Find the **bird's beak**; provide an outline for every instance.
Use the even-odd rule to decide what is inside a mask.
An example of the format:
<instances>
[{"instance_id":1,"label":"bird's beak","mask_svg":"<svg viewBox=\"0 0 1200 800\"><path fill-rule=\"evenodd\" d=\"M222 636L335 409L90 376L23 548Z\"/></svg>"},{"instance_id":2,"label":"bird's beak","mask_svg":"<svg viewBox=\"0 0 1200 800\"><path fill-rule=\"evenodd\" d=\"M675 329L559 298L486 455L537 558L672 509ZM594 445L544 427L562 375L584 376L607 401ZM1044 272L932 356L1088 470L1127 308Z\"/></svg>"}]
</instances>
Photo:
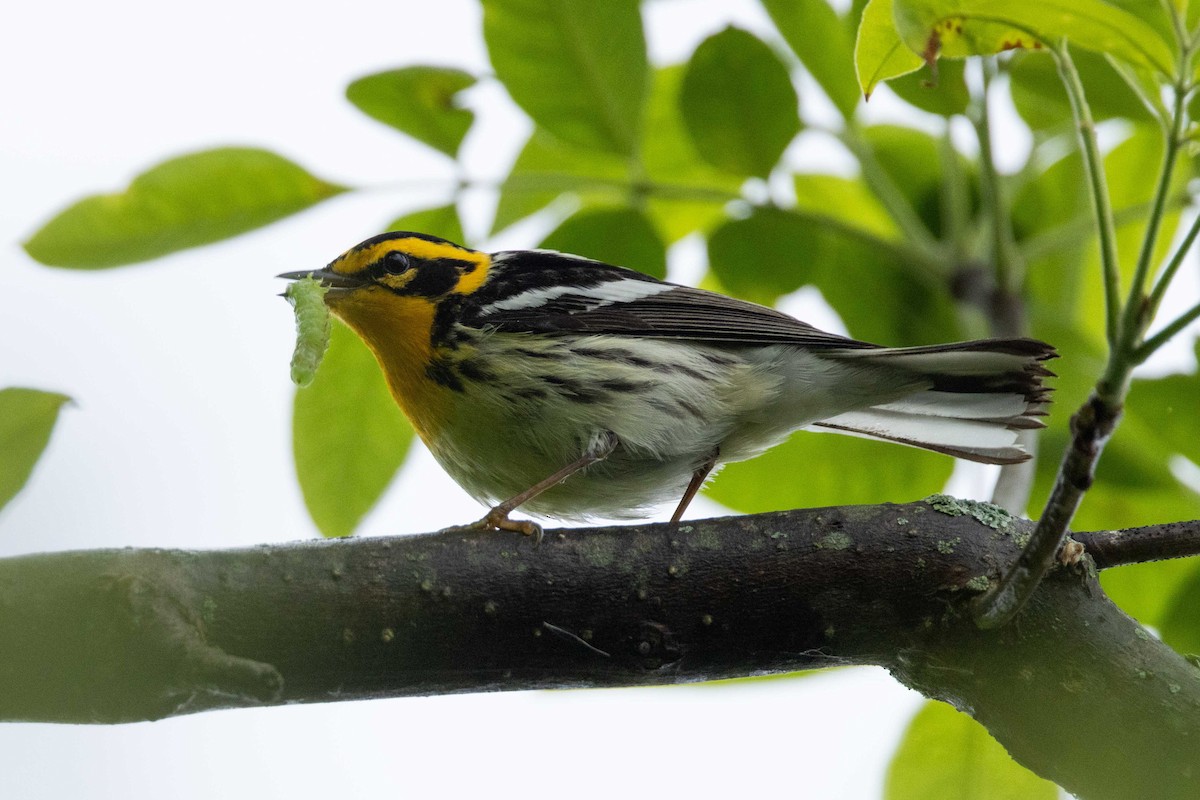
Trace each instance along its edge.
<instances>
[{"instance_id":1,"label":"bird's beak","mask_svg":"<svg viewBox=\"0 0 1200 800\"><path fill-rule=\"evenodd\" d=\"M298 280L310 277L321 282L325 286L331 289L339 289L348 290L363 286L368 282L360 277L346 275L334 272L328 269L318 269L320 270L298 271L279 274L275 277L291 280Z\"/></svg>"}]
</instances>

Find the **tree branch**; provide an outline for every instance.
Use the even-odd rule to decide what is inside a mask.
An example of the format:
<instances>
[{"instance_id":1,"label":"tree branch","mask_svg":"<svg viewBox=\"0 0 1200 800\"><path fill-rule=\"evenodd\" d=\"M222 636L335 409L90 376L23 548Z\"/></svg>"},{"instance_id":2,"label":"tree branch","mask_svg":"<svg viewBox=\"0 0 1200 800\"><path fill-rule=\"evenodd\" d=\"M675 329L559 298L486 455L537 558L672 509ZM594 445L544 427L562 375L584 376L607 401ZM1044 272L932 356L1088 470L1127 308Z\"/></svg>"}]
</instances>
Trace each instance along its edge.
<instances>
[{"instance_id":1,"label":"tree branch","mask_svg":"<svg viewBox=\"0 0 1200 800\"><path fill-rule=\"evenodd\" d=\"M995 507L938 497L916 504L818 509L665 525L549 532L538 549L529 538L477 532L303 543L230 551L112 550L36 555L0 560L0 719L72 722L124 722L230 707L473 691L679 683L845 664L881 664L905 683L975 714L1019 760L1083 798L1194 797L1200 790L1195 764L1200 733L1200 672L1111 605L1088 570L1059 568L1040 587L1016 624L990 633L974 626L965 603L1010 564L1031 527Z\"/></svg>"},{"instance_id":2,"label":"tree branch","mask_svg":"<svg viewBox=\"0 0 1200 800\"><path fill-rule=\"evenodd\" d=\"M1072 533L1071 538L1081 544L1099 569L1166 559L1200 555L1200 521L1187 521L1152 525L1125 530Z\"/></svg>"}]
</instances>

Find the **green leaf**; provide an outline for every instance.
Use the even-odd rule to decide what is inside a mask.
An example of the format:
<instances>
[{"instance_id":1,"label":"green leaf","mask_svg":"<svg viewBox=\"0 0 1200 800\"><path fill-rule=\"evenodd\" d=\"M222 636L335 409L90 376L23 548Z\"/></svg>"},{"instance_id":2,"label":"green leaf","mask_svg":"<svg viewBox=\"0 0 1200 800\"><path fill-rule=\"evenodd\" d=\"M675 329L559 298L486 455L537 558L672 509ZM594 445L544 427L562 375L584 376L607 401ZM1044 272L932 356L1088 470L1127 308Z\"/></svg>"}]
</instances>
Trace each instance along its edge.
<instances>
[{"instance_id":1,"label":"green leaf","mask_svg":"<svg viewBox=\"0 0 1200 800\"><path fill-rule=\"evenodd\" d=\"M1177 589L1171 594L1159 629L1163 639L1180 653L1189 654L1200 654L1200 565L1193 559L1184 562L1190 568L1187 576L1181 580Z\"/></svg>"},{"instance_id":2,"label":"green leaf","mask_svg":"<svg viewBox=\"0 0 1200 800\"><path fill-rule=\"evenodd\" d=\"M854 77L853 41L836 12L825 0L761 0L763 5L787 43L845 118L851 118L858 104L860 93Z\"/></svg>"},{"instance_id":3,"label":"green leaf","mask_svg":"<svg viewBox=\"0 0 1200 800\"><path fill-rule=\"evenodd\" d=\"M1098 273L1085 272L1088 244L1096 240L1094 216L1091 211L1086 179L1078 150L1071 150L1045 167L1041 173L1031 177L1016 193L1012 202L1012 217L1015 236L1025 254L1027 262L1027 300L1035 335L1043 338L1057 336L1058 330L1042 330L1043 321L1058 326L1075 323L1082 318L1104 318L1103 298L1097 307L1082 303L1082 283L1099 280ZM1032 164L1041 164L1043 159L1033 159Z\"/></svg>"},{"instance_id":4,"label":"green leaf","mask_svg":"<svg viewBox=\"0 0 1200 800\"><path fill-rule=\"evenodd\" d=\"M704 40L695 50L684 77L680 97L680 108L684 121L700 155L713 165L742 176L767 176L778 162L785 149L801 128L797 96L786 67L770 47L746 31L730 27Z\"/></svg>"},{"instance_id":5,"label":"green leaf","mask_svg":"<svg viewBox=\"0 0 1200 800\"><path fill-rule=\"evenodd\" d=\"M1181 588L1197 575L1197 565L1193 559L1174 559L1169 560L1128 565L1104 570L1100 575L1101 585L1107 595L1126 613L1145 625L1152 626L1162 632L1166 617L1173 612L1174 604ZM1171 635L1175 641L1167 640L1175 647L1184 649L1182 638L1177 632Z\"/></svg>"},{"instance_id":6,"label":"green leaf","mask_svg":"<svg viewBox=\"0 0 1200 800\"><path fill-rule=\"evenodd\" d=\"M666 276L666 248L653 225L642 212L632 208L585 209L569 218L543 240L540 247L578 255L633 269L661 279Z\"/></svg>"},{"instance_id":7,"label":"green leaf","mask_svg":"<svg viewBox=\"0 0 1200 800\"><path fill-rule=\"evenodd\" d=\"M889 502L907 502L940 491L950 476L954 462L952 458L899 445L834 434L802 431L794 435L786 442L753 459L728 465L706 491L708 495L729 508L746 514L784 509Z\"/></svg>"},{"instance_id":8,"label":"green leaf","mask_svg":"<svg viewBox=\"0 0 1200 800\"><path fill-rule=\"evenodd\" d=\"M709 267L727 289L741 297L766 305L772 305L779 296L792 292L813 280L817 266L825 260L826 241L820 226L789 211L773 207L756 208L748 217L728 221L713 231L708 241Z\"/></svg>"},{"instance_id":9,"label":"green leaf","mask_svg":"<svg viewBox=\"0 0 1200 800\"><path fill-rule=\"evenodd\" d=\"M701 158L685 128L680 113L679 95L686 65L679 64L656 70L648 104L642 154L645 177L655 185L646 198L647 209L668 242L673 242L695 231L706 231L724 219L725 204L739 196L741 179L711 165Z\"/></svg>"},{"instance_id":10,"label":"green leaf","mask_svg":"<svg viewBox=\"0 0 1200 800\"><path fill-rule=\"evenodd\" d=\"M466 242L456 206L451 204L444 206L411 212L392 220L383 230L388 231L410 231L431 234L459 244Z\"/></svg>"},{"instance_id":11,"label":"green leaf","mask_svg":"<svg viewBox=\"0 0 1200 800\"><path fill-rule=\"evenodd\" d=\"M888 86L905 101L922 110L947 117L965 114L971 98L964 76L964 63L960 61L946 61L938 63L936 70L923 70L898 77L890 81Z\"/></svg>"},{"instance_id":12,"label":"green leaf","mask_svg":"<svg viewBox=\"0 0 1200 800\"><path fill-rule=\"evenodd\" d=\"M644 174L634 177L628 160L606 153L567 145L542 130L533 131L502 185L493 230L500 230L562 198L584 209L643 203L667 241L674 241L694 231L705 230L724 217L724 204L738 196L741 180L708 164L700 157L683 127L677 98L684 68L679 65L656 70L646 113L647 122L641 147Z\"/></svg>"},{"instance_id":13,"label":"green leaf","mask_svg":"<svg viewBox=\"0 0 1200 800\"><path fill-rule=\"evenodd\" d=\"M313 176L294 163L268 151L248 148L223 148L194 153L165 161L135 178L124 192L86 197L58 214L23 244L29 255L45 265L87 269L105 268L149 260L177 251L226 239L298 212L346 190Z\"/></svg>"},{"instance_id":14,"label":"green leaf","mask_svg":"<svg viewBox=\"0 0 1200 800\"><path fill-rule=\"evenodd\" d=\"M1067 36L1073 45L1112 56L1134 65L1153 69L1165 75L1173 75L1175 59L1171 42L1139 17L1103 0L910 0L895 0L894 17L897 30L911 51L930 61L938 57L953 58L992 54L1019 48L1037 49Z\"/></svg>"},{"instance_id":15,"label":"green leaf","mask_svg":"<svg viewBox=\"0 0 1200 800\"><path fill-rule=\"evenodd\" d=\"M4 507L24 486L48 442L62 405L71 399L64 395L25 388L7 388L0 391L0 510Z\"/></svg>"},{"instance_id":16,"label":"green leaf","mask_svg":"<svg viewBox=\"0 0 1200 800\"><path fill-rule=\"evenodd\" d=\"M556 199L565 195L584 205L621 203L629 192L630 175L627 161L602 151L583 149L566 145L544 130L534 129L502 185L492 231L499 231L544 208Z\"/></svg>"},{"instance_id":17,"label":"green leaf","mask_svg":"<svg viewBox=\"0 0 1200 800\"><path fill-rule=\"evenodd\" d=\"M1044 54L1018 52L1012 59L1009 68L1013 101L1017 111L1029 126L1036 131L1066 127L1074 124L1068 97L1053 59ZM1106 58L1101 55L1073 48L1072 58L1079 73L1093 118L1098 121L1115 118L1125 118L1141 122L1154 120L1150 112Z\"/></svg>"},{"instance_id":18,"label":"green leaf","mask_svg":"<svg viewBox=\"0 0 1200 800\"><path fill-rule=\"evenodd\" d=\"M1133 382L1125 404L1127 413L1139 424L1142 435L1152 437L1160 450L1167 455L1178 454L1200 464L1200 418L1197 414L1200 409L1200 373L1189 374L1176 374L1154 379L1140 379Z\"/></svg>"},{"instance_id":19,"label":"green leaf","mask_svg":"<svg viewBox=\"0 0 1200 800\"><path fill-rule=\"evenodd\" d=\"M861 178L849 178L824 174L798 173L793 176L796 199L796 209L809 214L824 216L877 237L891 240L900 238L899 227Z\"/></svg>"},{"instance_id":20,"label":"green leaf","mask_svg":"<svg viewBox=\"0 0 1200 800\"><path fill-rule=\"evenodd\" d=\"M517 104L542 128L569 144L631 156L640 137L642 109L648 82L648 63L639 7L635 0L484 0L483 32L495 72Z\"/></svg>"},{"instance_id":21,"label":"green leaf","mask_svg":"<svg viewBox=\"0 0 1200 800\"><path fill-rule=\"evenodd\" d=\"M839 313L852 337L891 346L938 344L963 338L954 302L944 283L920 278L915 268L904 269L892 254L857 241L842 241L835 255L822 263L814 278L814 283L828 302ZM878 298L879 302L867 302L864 298Z\"/></svg>"},{"instance_id":22,"label":"green leaf","mask_svg":"<svg viewBox=\"0 0 1200 800\"><path fill-rule=\"evenodd\" d=\"M363 342L343 324L334 325L330 347L312 385L296 392L293 413L293 449L298 479L310 515L323 536L349 536L383 493L406 456L413 437L412 429L390 394L376 360Z\"/></svg>"},{"instance_id":23,"label":"green leaf","mask_svg":"<svg viewBox=\"0 0 1200 800\"><path fill-rule=\"evenodd\" d=\"M929 700L918 712L904 735L889 767L884 794L886 800L928 800L932 798L969 798L977 800L1056 800L1059 791L1054 784L1041 778L1015 762L985 728L969 716L944 703Z\"/></svg>"},{"instance_id":24,"label":"green leaf","mask_svg":"<svg viewBox=\"0 0 1200 800\"><path fill-rule=\"evenodd\" d=\"M893 11L893 0L870 0L864 8L858 30L855 49L855 64L859 85L863 93L868 99L879 83L916 71L924 64L924 60L905 45L896 29Z\"/></svg>"},{"instance_id":25,"label":"green leaf","mask_svg":"<svg viewBox=\"0 0 1200 800\"><path fill-rule=\"evenodd\" d=\"M863 136L871 148L877 161L935 237L940 237L945 216L942 209L943 149L938 139L931 135L913 128L891 125L875 125L863 130ZM972 166L960 157L960 171L970 179L972 204L976 203L975 180ZM968 217L975 212L972 207L964 213Z\"/></svg>"},{"instance_id":26,"label":"green leaf","mask_svg":"<svg viewBox=\"0 0 1200 800\"><path fill-rule=\"evenodd\" d=\"M475 78L462 70L427 66L415 66L369 75L354 81L346 89L346 98L367 115L413 137L453 158L474 120L474 112L457 106L456 97L460 92L474 85Z\"/></svg>"},{"instance_id":27,"label":"green leaf","mask_svg":"<svg viewBox=\"0 0 1200 800\"><path fill-rule=\"evenodd\" d=\"M860 228L861 234L855 232L856 225L822 213L800 213L764 206L742 219L732 220L717 228L709 238L709 259L712 272L727 291L765 305L772 305L778 298L808 284L816 285L856 337L893 345L937 343L958 337L958 329L953 303L944 285L923 275L917 266L905 262L901 253L889 246L889 240ZM829 178L825 181L808 181L812 187L824 187L831 202L826 206L832 213L834 197L852 198L855 191L831 176L808 176ZM872 205L867 204L859 223L870 224ZM885 303L865 303L864 297L887 298Z\"/></svg>"}]
</instances>

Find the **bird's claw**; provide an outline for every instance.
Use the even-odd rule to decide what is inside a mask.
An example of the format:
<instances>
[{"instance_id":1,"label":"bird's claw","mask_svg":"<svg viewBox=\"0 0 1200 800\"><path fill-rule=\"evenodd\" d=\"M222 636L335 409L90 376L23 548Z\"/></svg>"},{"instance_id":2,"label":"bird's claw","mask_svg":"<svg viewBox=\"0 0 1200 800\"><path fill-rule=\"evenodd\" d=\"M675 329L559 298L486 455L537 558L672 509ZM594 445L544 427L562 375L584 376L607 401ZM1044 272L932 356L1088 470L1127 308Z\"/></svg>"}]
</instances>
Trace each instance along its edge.
<instances>
[{"instance_id":1,"label":"bird's claw","mask_svg":"<svg viewBox=\"0 0 1200 800\"><path fill-rule=\"evenodd\" d=\"M544 536L544 532L541 525L530 520L516 520L508 518L508 512L500 508L493 508L482 518L474 522L463 525L453 526L443 529L442 533L473 531L505 531L514 532L533 537L535 547L540 545Z\"/></svg>"}]
</instances>

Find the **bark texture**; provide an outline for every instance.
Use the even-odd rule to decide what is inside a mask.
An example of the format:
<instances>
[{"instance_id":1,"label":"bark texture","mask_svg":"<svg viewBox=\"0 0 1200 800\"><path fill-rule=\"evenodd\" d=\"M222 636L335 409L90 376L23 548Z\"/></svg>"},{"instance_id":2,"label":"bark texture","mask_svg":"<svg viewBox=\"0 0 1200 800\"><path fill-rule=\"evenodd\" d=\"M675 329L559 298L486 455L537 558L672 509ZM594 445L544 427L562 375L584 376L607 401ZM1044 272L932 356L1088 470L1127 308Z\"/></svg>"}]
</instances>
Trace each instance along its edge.
<instances>
[{"instance_id":1,"label":"bark texture","mask_svg":"<svg viewBox=\"0 0 1200 800\"><path fill-rule=\"evenodd\" d=\"M460 533L302 543L229 551L109 550L48 554L0 560L0 719L106 723L151 719L218 708L454 692L677 683L850 664L881 664L907 685L973 713L1020 762L1084 798L1200 797L1200 671L1128 618L1102 594L1089 561L1053 572L1014 623L994 632L977 629L967 607L1017 556L1031 526L991 506L935 497L922 503L804 510L687 523L548 532L540 548L527 538L497 533Z\"/></svg>"}]
</instances>

